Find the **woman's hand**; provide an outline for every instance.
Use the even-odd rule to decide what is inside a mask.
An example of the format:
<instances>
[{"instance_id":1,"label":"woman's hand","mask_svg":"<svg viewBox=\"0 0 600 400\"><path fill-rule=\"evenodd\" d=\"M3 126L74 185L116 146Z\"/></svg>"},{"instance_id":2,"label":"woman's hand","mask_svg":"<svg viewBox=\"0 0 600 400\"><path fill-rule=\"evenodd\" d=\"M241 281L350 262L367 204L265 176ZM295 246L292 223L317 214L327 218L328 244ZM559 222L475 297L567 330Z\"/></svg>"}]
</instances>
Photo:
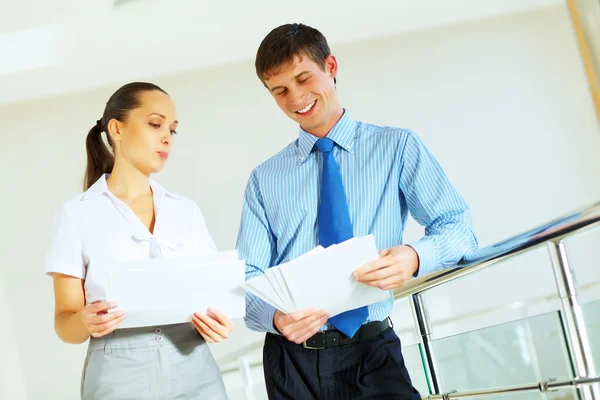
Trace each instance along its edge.
<instances>
[{"instance_id":1,"label":"woman's hand","mask_svg":"<svg viewBox=\"0 0 600 400\"><path fill-rule=\"evenodd\" d=\"M108 314L108 310L116 308L117 304L113 302L95 302L84 307L80 312L81 321L92 337L99 338L113 332L126 317L124 311L119 311Z\"/></svg>"},{"instance_id":2,"label":"woman's hand","mask_svg":"<svg viewBox=\"0 0 600 400\"><path fill-rule=\"evenodd\" d=\"M234 327L233 323L223 314L217 310L208 307L206 314L198 313L198 312L193 315L192 322L196 329L205 340L206 342L211 343L219 342L228 337L231 331Z\"/></svg>"}]
</instances>

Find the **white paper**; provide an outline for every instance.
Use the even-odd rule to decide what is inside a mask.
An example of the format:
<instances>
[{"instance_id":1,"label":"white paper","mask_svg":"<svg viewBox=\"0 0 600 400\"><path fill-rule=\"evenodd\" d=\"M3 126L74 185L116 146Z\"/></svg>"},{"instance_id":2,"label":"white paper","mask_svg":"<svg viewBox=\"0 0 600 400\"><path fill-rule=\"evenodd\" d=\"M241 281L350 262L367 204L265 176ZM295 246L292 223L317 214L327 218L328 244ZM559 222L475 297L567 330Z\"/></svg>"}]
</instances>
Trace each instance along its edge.
<instances>
[{"instance_id":1,"label":"white paper","mask_svg":"<svg viewBox=\"0 0 600 400\"><path fill-rule=\"evenodd\" d=\"M357 282L352 275L354 271L365 264L378 258L378 252L373 235L363 237L353 238L340 244L331 246L326 249L320 246L311 251L289 262L268 269L265 274L246 282L246 289L283 312L288 313L308 308L325 309L333 316L346 311L385 300L389 298L389 292Z\"/></svg>"},{"instance_id":2,"label":"white paper","mask_svg":"<svg viewBox=\"0 0 600 400\"><path fill-rule=\"evenodd\" d=\"M156 259L118 263L106 272L106 300L118 302L119 308L112 311L123 310L128 315L118 328L125 328L160 325L189 322L195 312L205 313L208 307L213 307L231 318L242 318L245 314L245 293L241 287L244 283L245 263L237 259L237 252L227 252L198 257L191 257Z\"/></svg>"},{"instance_id":3,"label":"white paper","mask_svg":"<svg viewBox=\"0 0 600 400\"><path fill-rule=\"evenodd\" d=\"M292 312L278 297L275 292L275 291L268 280L265 275L261 275L261 276L246 282L243 287L249 292L260 298L273 306L278 309L286 313Z\"/></svg>"},{"instance_id":4,"label":"white paper","mask_svg":"<svg viewBox=\"0 0 600 400\"><path fill-rule=\"evenodd\" d=\"M267 280L272 287L276 295L277 300L284 308L280 309L283 310L281 311L294 309L294 304L290 301L292 301L291 297L279 270L270 268L266 270L264 275Z\"/></svg>"}]
</instances>

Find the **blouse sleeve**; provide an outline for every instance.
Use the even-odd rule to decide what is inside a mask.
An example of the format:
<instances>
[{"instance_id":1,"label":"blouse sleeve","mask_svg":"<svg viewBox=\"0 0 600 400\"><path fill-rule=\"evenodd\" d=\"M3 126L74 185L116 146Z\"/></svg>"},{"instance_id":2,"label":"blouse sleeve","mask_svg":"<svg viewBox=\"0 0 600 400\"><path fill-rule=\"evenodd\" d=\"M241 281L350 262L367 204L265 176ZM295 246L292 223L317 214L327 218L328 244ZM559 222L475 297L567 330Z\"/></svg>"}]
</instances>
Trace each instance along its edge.
<instances>
[{"instance_id":1,"label":"blouse sleeve","mask_svg":"<svg viewBox=\"0 0 600 400\"><path fill-rule=\"evenodd\" d=\"M46 258L45 270L46 274L50 276L54 273L60 273L82 279L85 279L86 273L86 268L83 257L81 237L74 222L66 204L61 207L55 218L54 237L51 246Z\"/></svg>"}]
</instances>

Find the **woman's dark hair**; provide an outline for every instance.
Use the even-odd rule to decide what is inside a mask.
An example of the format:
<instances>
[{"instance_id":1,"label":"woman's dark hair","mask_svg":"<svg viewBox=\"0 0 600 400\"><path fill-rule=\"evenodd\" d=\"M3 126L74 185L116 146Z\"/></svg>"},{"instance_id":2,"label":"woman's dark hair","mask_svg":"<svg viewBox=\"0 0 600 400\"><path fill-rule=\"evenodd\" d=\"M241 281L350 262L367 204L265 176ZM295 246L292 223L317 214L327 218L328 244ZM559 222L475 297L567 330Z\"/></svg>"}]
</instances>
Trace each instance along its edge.
<instances>
[{"instance_id":1,"label":"woman's dark hair","mask_svg":"<svg viewBox=\"0 0 600 400\"><path fill-rule=\"evenodd\" d=\"M87 158L87 164L84 181L84 190L86 190L98 180L103 174L111 172L114 164L114 158L113 154L105 144L102 137L103 132L107 133L107 141L111 149L113 145L107 130L108 123L113 119L123 122L127 119L128 113L141 105L139 98L142 92L157 90L167 94L163 89L151 83L141 82L134 82L125 85L118 89L109 99L106 105L103 115L90 130L87 136L86 142Z\"/></svg>"}]
</instances>

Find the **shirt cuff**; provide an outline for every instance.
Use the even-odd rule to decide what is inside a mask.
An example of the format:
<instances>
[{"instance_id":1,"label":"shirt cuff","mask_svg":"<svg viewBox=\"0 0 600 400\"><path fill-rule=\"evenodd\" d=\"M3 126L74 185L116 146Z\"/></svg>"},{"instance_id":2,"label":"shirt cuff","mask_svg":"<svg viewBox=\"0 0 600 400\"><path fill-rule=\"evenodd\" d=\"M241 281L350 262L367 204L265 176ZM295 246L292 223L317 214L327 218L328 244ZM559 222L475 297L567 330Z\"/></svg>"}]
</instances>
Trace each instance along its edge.
<instances>
[{"instance_id":1,"label":"shirt cuff","mask_svg":"<svg viewBox=\"0 0 600 400\"><path fill-rule=\"evenodd\" d=\"M428 240L423 239L419 240L419 241L407 244L409 246L413 248L417 254L419 259L419 266L418 271L416 277L420 277L435 271L437 262L437 258L435 248L432 242Z\"/></svg>"},{"instance_id":2,"label":"shirt cuff","mask_svg":"<svg viewBox=\"0 0 600 400\"><path fill-rule=\"evenodd\" d=\"M279 335L281 335L274 326L274 315L276 308L269 304L265 302L262 312L261 319L261 325L265 328L267 332Z\"/></svg>"}]
</instances>

